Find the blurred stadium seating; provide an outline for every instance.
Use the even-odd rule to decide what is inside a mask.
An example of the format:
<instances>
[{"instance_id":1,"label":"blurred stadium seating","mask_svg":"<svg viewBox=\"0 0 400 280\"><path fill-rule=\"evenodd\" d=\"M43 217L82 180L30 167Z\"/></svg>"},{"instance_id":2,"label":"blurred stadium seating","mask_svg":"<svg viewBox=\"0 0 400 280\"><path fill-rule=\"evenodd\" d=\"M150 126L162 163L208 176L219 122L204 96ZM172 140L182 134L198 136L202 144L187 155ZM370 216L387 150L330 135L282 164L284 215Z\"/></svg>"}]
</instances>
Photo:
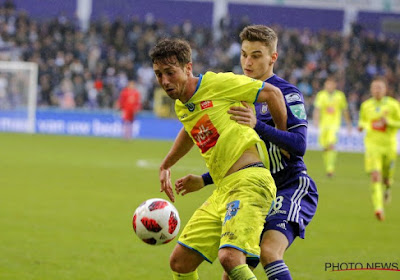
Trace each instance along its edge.
<instances>
[{"instance_id":1,"label":"blurred stadium seating","mask_svg":"<svg viewBox=\"0 0 400 280\"><path fill-rule=\"evenodd\" d=\"M197 1L145 0L85 1L92 4L86 14L91 16L86 29L78 10L80 1L42 0L40 6L29 0L0 1L0 60L35 61L39 66L38 89L38 110L47 108L96 110L113 108L120 91L130 79L134 79L141 93L145 110L152 111L155 104L162 107L154 110L160 116L170 117L170 104L153 100L157 88L147 54L150 47L161 37L176 36L186 38L193 45L194 73L202 73L207 70L240 72L238 33L243 26L250 24L266 24L274 27L279 36L279 63L275 66L276 73L299 87L305 95L308 114L311 118L312 105L315 93L321 88L323 80L333 73L339 80L339 87L347 94L352 119L356 121L360 104L368 95L368 85L373 76L382 75L389 79L390 93L396 98L400 98L400 55L399 34L400 10L395 1L373 1L374 5L364 5L368 0L351 1L353 6L347 6L346 1L314 0L286 1ZM214 2L218 8L225 12L213 12Z\"/></svg>"}]
</instances>

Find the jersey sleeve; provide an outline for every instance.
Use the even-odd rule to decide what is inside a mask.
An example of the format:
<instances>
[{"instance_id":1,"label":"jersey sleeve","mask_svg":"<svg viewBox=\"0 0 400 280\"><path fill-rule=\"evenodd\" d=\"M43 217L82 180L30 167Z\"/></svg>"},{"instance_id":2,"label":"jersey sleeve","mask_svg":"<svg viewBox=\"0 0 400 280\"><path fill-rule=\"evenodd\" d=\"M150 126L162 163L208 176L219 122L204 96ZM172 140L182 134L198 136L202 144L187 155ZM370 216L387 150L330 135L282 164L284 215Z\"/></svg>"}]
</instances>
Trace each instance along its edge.
<instances>
[{"instance_id":1,"label":"jersey sleeve","mask_svg":"<svg viewBox=\"0 0 400 280\"><path fill-rule=\"evenodd\" d=\"M255 128L256 131L260 136L264 142L270 142L274 144L280 148L284 149L290 153L299 156L304 156L306 150L307 128L306 126L301 125L294 127L288 131L283 131L264 123L258 119Z\"/></svg>"},{"instance_id":2,"label":"jersey sleeve","mask_svg":"<svg viewBox=\"0 0 400 280\"><path fill-rule=\"evenodd\" d=\"M387 123L389 127L398 128L400 128L400 104L398 101L394 100L393 101L393 112L387 119Z\"/></svg>"},{"instance_id":3,"label":"jersey sleeve","mask_svg":"<svg viewBox=\"0 0 400 280\"><path fill-rule=\"evenodd\" d=\"M340 106L340 109L343 110L347 109L348 105L346 97L344 93L342 91L342 98Z\"/></svg>"},{"instance_id":4,"label":"jersey sleeve","mask_svg":"<svg viewBox=\"0 0 400 280\"><path fill-rule=\"evenodd\" d=\"M120 96L118 100L118 105L120 110L121 108L121 110L124 109L126 101L126 93L125 95L126 90L124 90L126 89L122 90Z\"/></svg>"},{"instance_id":5,"label":"jersey sleeve","mask_svg":"<svg viewBox=\"0 0 400 280\"><path fill-rule=\"evenodd\" d=\"M361 129L366 129L367 126L367 122L365 116L365 103L363 103L360 108L359 115L358 127L363 128Z\"/></svg>"}]
</instances>

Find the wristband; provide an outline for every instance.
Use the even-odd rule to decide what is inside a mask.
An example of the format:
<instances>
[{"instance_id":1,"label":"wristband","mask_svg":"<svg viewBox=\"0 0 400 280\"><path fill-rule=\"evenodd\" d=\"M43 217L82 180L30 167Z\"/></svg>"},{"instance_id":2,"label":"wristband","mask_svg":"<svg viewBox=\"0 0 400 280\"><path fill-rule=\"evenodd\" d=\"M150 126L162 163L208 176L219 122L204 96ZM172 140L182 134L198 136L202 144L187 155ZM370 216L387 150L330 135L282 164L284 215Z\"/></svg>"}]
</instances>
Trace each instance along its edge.
<instances>
[{"instance_id":1,"label":"wristband","mask_svg":"<svg viewBox=\"0 0 400 280\"><path fill-rule=\"evenodd\" d=\"M206 186L212 184L213 184L213 180L210 174L210 173L207 172L207 173L202 174L201 176L203 180L204 184L204 186Z\"/></svg>"}]
</instances>

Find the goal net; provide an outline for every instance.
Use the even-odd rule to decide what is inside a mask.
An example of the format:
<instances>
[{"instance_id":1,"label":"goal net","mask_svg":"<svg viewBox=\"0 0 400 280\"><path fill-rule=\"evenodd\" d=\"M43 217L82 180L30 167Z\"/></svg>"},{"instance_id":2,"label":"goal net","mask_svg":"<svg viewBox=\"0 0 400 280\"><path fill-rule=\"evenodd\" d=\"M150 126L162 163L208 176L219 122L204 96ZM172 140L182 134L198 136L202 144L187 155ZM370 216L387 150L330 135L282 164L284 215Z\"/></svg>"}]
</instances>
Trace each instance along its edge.
<instances>
[{"instance_id":1,"label":"goal net","mask_svg":"<svg viewBox=\"0 0 400 280\"><path fill-rule=\"evenodd\" d=\"M33 133L35 132L36 102L38 78L38 67L36 63L28 62L22 62L0 61L0 131L22 132Z\"/></svg>"}]
</instances>

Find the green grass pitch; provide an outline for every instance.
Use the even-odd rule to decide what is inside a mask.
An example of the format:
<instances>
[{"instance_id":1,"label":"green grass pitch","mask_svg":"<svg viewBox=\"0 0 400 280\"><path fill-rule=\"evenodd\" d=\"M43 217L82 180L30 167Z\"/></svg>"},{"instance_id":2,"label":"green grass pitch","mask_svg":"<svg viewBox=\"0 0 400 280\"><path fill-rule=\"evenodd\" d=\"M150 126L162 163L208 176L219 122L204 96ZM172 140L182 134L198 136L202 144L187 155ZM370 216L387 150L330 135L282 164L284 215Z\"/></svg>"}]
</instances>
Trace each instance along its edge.
<instances>
[{"instance_id":1,"label":"green grass pitch","mask_svg":"<svg viewBox=\"0 0 400 280\"><path fill-rule=\"evenodd\" d=\"M94 138L40 135L4 134L0 135L0 280L61 280L65 279L86 280L171 279L168 262L168 257L175 243L154 247L141 242L133 232L131 222L133 211L144 200L155 197L167 198L164 194L159 192L158 175L158 166L173 142L144 140L125 141L120 139ZM393 200L386 208L386 220L381 224L374 217L369 195L369 178L363 173L363 154L339 153L336 176L330 179L326 178L323 170L321 152L308 151L305 158L310 174L316 181L320 194L319 208L313 221L307 229L305 241L298 239L286 253L285 260L296 280L327 279L386 279L400 279L400 272L388 271L356 271L334 272L325 271L325 263L400 263L400 195L398 180L393 187ZM193 212L213 190L211 186L197 193L177 198L176 204L183 227ZM199 174L205 171L205 164L195 149L172 170L173 180L190 172ZM204 280L220 279L222 268L217 261L213 264L203 263L199 269L200 278ZM256 271L257 279L267 279L259 266ZM400 174L397 166L396 179Z\"/></svg>"}]
</instances>

